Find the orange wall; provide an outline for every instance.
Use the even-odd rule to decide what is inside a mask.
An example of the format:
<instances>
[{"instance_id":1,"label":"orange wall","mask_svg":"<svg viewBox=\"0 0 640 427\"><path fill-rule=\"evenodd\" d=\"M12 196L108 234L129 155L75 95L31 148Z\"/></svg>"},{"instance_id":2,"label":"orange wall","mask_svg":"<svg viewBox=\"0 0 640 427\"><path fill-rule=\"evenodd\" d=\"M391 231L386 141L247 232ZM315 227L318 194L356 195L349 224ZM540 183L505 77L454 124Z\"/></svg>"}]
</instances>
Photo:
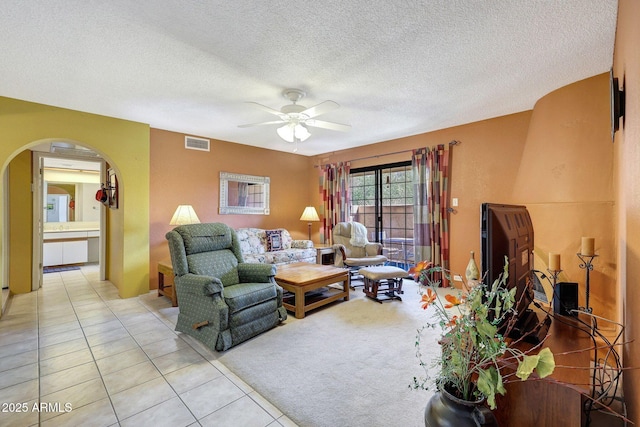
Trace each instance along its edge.
<instances>
[{"instance_id":1,"label":"orange wall","mask_svg":"<svg viewBox=\"0 0 640 427\"><path fill-rule=\"evenodd\" d=\"M298 219L305 205L322 206L318 188L318 164L352 160L352 168L410 160L410 149L458 140L462 143L453 147L451 196L458 198L460 203L450 220L452 267L454 272L464 272L471 250L479 252L479 209L482 202L527 204L535 229L537 268L545 270L548 251L562 254L562 279L580 283L580 303L584 304L584 270L578 269L581 236L595 236L597 255L591 277L591 304L596 314L616 320L622 316L627 328L627 339L640 340L640 312L631 304L640 300L640 288L625 283L640 283L640 158L640 141L638 80L640 65L636 54L638 31L631 17L640 18L639 4L630 0L620 2L620 8L629 11L619 23L616 44L616 74L624 76L627 89L627 110L625 128L618 133L614 145L610 138L608 74L599 75L558 89L541 98L532 110L451 128L308 158L213 140L211 153L184 150L184 134L151 130L151 287L156 288L155 261L169 257L164 235L171 227L167 224L177 204L193 204L202 221L223 221L234 227L251 226L267 228L285 226L297 237L306 236L306 225ZM271 216L217 215L219 171L271 176ZM625 380L626 396L640 396L640 371L628 371ZM635 344L625 347L625 366L640 366L640 353ZM627 398L632 421L638 418L638 403ZM317 226L312 235L317 242Z\"/></svg>"},{"instance_id":2,"label":"orange wall","mask_svg":"<svg viewBox=\"0 0 640 427\"><path fill-rule=\"evenodd\" d=\"M596 250L599 255L591 279L591 306L598 307L598 314L616 319L614 227L612 168L613 150L609 130L608 75L604 74L559 89L540 99L533 110L465 125L315 157L312 162L319 164L371 157L365 160L352 161L352 167L380 164L410 159L410 152L384 156L391 153L458 140L460 144L453 147L451 179L451 197L459 198L459 205L450 220L451 248L451 269L457 273L464 273L471 251L480 252L480 205L484 202L525 204L529 208L534 226L536 252L539 256L536 267L545 271L549 252L562 252L564 279L584 284L584 270L579 269L577 255L582 235L596 237Z\"/></svg>"},{"instance_id":3,"label":"orange wall","mask_svg":"<svg viewBox=\"0 0 640 427\"><path fill-rule=\"evenodd\" d=\"M613 69L615 76L619 78L620 87L624 85L626 92L626 112L620 130L615 137L617 194L618 202L617 209L619 228L617 239L619 270L618 280L622 285L621 297L624 315L623 320L626 326L625 341L630 343L624 347L624 366L638 368L626 371L624 377L624 391L630 419L637 424L640 420L640 311L637 306L640 301L640 109L640 56L638 52L640 36L640 3L636 0L620 0L619 5Z\"/></svg>"},{"instance_id":4,"label":"orange wall","mask_svg":"<svg viewBox=\"0 0 640 427\"><path fill-rule=\"evenodd\" d=\"M451 175L451 196L459 199L459 205L452 214L450 223L451 243L451 267L454 272L464 272L468 261L470 250L479 253L480 243L479 231L480 217L480 204L487 201L502 203L510 203L513 192L513 186L525 144L531 112L524 112L493 119L376 144L356 149L342 151L316 157L314 161L322 163L344 161L366 157L372 158L352 162L352 167L356 167L410 160L411 156L410 152L380 157L386 153L393 153L426 146L432 146L457 140L461 143L452 148L453 152Z\"/></svg>"},{"instance_id":5,"label":"orange wall","mask_svg":"<svg viewBox=\"0 0 640 427\"><path fill-rule=\"evenodd\" d=\"M548 260L548 252L561 253L563 273L560 279L579 283L579 304L585 307L585 270L579 269L580 260L575 254L580 251L581 236L595 237L597 256L593 262L594 268L590 275L590 306L598 308L596 314L611 319L619 319L617 304L615 233L615 196L613 184L613 145L611 141L609 110L609 77L607 73L562 87L540 99L535 105L525 148L515 181L513 201L527 205L535 227L535 237L537 252L541 259Z\"/></svg>"},{"instance_id":6,"label":"orange wall","mask_svg":"<svg viewBox=\"0 0 640 427\"><path fill-rule=\"evenodd\" d=\"M168 224L178 204L191 204L202 222L223 222L234 228L245 227L271 228L284 227L297 239L307 238L307 223L299 220L304 208L310 201L308 179L311 169L308 157L211 139L210 152L184 149L184 134L155 129L151 129L150 160L150 289L157 289L157 261L170 259L165 234L173 228ZM219 172L228 172L270 177L270 215L219 215Z\"/></svg>"}]
</instances>

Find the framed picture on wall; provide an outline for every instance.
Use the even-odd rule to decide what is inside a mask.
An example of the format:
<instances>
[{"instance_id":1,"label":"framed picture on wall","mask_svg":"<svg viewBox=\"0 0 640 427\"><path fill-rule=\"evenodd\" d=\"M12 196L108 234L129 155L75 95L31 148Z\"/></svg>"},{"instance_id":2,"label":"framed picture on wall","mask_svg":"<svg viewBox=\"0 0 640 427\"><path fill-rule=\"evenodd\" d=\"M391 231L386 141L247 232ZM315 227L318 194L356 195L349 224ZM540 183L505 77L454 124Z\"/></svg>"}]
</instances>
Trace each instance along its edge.
<instances>
[{"instance_id":1,"label":"framed picture on wall","mask_svg":"<svg viewBox=\"0 0 640 427\"><path fill-rule=\"evenodd\" d=\"M109 168L107 172L107 182L109 194L109 207L113 209L118 209L118 181L114 169Z\"/></svg>"}]
</instances>

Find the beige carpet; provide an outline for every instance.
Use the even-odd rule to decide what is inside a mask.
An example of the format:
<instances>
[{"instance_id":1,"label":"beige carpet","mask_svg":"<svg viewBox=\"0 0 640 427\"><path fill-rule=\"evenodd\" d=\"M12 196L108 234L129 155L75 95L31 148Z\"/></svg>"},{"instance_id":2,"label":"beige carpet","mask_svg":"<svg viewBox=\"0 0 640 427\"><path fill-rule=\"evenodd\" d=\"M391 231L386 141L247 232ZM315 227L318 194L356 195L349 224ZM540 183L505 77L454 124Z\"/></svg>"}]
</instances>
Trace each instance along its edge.
<instances>
[{"instance_id":1,"label":"beige carpet","mask_svg":"<svg viewBox=\"0 0 640 427\"><path fill-rule=\"evenodd\" d=\"M416 283L405 279L403 301L388 301L381 304L365 297L361 287L351 291L351 301L340 301L311 312L303 319L295 319L291 314L283 325L229 350L218 359L302 427L381 426L424 426L423 411L431 392L408 389L413 377L423 375L415 355L415 332L426 320L426 313L422 309ZM430 330L428 341L434 344L428 350L434 356L439 354L436 334Z\"/></svg>"}]
</instances>

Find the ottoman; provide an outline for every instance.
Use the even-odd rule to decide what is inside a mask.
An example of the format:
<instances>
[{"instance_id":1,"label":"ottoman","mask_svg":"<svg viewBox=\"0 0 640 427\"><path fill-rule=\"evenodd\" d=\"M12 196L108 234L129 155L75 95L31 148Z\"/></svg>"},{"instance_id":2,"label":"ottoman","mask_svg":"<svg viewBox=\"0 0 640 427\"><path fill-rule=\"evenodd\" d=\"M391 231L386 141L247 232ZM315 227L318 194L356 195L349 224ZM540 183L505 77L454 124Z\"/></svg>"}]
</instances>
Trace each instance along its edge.
<instances>
[{"instance_id":1,"label":"ottoman","mask_svg":"<svg viewBox=\"0 0 640 427\"><path fill-rule=\"evenodd\" d=\"M402 294L402 279L408 275L407 271L397 267L389 266L372 266L359 269L359 273L363 276L364 286L363 290L366 295L376 301L381 303L385 300L394 300L392 299L402 300L398 294ZM379 292L384 293L379 296Z\"/></svg>"}]
</instances>

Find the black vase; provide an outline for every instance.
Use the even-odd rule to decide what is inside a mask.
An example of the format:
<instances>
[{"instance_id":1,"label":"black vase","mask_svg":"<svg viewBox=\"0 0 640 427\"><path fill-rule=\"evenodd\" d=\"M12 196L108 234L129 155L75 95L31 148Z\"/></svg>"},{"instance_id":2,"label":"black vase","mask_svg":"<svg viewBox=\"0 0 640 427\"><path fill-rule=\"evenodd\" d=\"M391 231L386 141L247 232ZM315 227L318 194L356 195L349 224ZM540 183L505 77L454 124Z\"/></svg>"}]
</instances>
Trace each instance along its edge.
<instances>
[{"instance_id":1,"label":"black vase","mask_svg":"<svg viewBox=\"0 0 640 427\"><path fill-rule=\"evenodd\" d=\"M429 401L425 409L425 427L473 427L486 426L497 427L497 422L491 411L484 404L484 398L473 402L464 400L457 398L445 390L442 390L435 393Z\"/></svg>"}]
</instances>

